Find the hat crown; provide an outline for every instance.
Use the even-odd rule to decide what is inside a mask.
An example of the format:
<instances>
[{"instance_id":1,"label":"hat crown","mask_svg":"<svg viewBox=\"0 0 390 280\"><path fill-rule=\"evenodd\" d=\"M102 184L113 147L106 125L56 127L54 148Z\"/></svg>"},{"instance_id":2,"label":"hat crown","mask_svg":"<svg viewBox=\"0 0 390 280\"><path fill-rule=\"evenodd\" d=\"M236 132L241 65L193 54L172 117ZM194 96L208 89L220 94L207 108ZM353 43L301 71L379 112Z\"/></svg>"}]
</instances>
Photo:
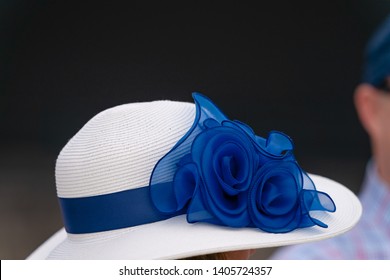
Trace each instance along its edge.
<instances>
[{"instance_id":1,"label":"hat crown","mask_svg":"<svg viewBox=\"0 0 390 280\"><path fill-rule=\"evenodd\" d=\"M112 193L147 186L153 169L158 160L168 152L190 128L194 120L195 114L195 106L191 103L168 101L159 101L125 104L108 109L98 114L82 127L78 133L70 140L59 154L56 164L56 184L58 197L67 198L86 197Z\"/></svg>"}]
</instances>

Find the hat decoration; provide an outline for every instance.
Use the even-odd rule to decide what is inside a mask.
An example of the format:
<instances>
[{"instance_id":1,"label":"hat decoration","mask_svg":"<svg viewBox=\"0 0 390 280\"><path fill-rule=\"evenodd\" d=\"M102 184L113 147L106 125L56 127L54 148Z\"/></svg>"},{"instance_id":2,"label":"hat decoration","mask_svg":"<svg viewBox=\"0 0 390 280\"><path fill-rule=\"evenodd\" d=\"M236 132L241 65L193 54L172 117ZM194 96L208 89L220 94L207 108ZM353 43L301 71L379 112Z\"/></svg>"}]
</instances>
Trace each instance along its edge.
<instances>
[{"instance_id":1,"label":"hat decoration","mask_svg":"<svg viewBox=\"0 0 390 280\"><path fill-rule=\"evenodd\" d=\"M111 230L146 224L185 214L189 223L206 223L237 228L250 227L273 233L284 233L297 229L316 225L325 228L326 224L310 215L311 211L319 211L336 212L335 202L327 193L318 191L309 176L299 165L294 157L292 140L284 133L272 130L266 138L258 137L249 126L241 122L229 120L211 100L196 92L193 96L196 107L196 116L191 128L155 166L151 175L149 186L113 193L89 197L75 198L59 198L66 230L70 233L88 233Z\"/></svg>"}]
</instances>

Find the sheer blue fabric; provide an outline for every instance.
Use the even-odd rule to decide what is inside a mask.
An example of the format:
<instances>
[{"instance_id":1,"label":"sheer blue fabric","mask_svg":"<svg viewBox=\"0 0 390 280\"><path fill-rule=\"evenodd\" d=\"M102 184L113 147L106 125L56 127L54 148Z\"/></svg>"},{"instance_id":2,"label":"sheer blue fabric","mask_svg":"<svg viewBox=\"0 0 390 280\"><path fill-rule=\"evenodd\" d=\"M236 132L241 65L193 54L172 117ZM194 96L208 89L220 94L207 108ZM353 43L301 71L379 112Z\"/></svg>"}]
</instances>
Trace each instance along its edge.
<instances>
[{"instance_id":1,"label":"sheer blue fabric","mask_svg":"<svg viewBox=\"0 0 390 280\"><path fill-rule=\"evenodd\" d=\"M292 140L282 132L271 131L266 139L256 135L251 128L242 122L229 120L213 102L199 93L193 93L196 107L196 115L194 123L191 128L175 146L155 165L150 182L150 192L152 201L160 213L173 215L185 210L188 223L204 222L232 227L255 227L268 232L279 233L289 232L295 229L317 225L321 227L328 227L324 223L310 216L312 210L334 212L336 207L332 199L328 194L316 190L313 182L298 164L294 157Z\"/></svg>"},{"instance_id":2,"label":"sheer blue fabric","mask_svg":"<svg viewBox=\"0 0 390 280\"><path fill-rule=\"evenodd\" d=\"M335 212L336 206L328 194L316 190L314 184L307 174L302 170L294 158L292 140L282 132L271 131L267 138L258 137L251 128L242 122L229 120L208 98L198 93L193 93L197 112L191 128L165 156L158 161L151 175L149 186L140 186L140 188L98 196L75 198L59 198L65 227L68 233L91 233L135 226L159 221L185 214L189 223L202 222L231 227L252 227L274 233L284 233L295 229L317 225L324 228L328 225L310 216L310 211L322 211Z\"/></svg>"}]
</instances>

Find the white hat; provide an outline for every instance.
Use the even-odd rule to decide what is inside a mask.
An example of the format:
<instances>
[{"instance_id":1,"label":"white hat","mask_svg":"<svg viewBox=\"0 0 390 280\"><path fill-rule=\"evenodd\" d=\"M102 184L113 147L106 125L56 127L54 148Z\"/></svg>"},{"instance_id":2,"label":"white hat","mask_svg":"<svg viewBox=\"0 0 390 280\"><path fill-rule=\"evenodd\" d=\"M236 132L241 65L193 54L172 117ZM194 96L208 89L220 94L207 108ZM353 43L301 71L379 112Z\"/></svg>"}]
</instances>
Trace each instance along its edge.
<instances>
[{"instance_id":1,"label":"white hat","mask_svg":"<svg viewBox=\"0 0 390 280\"><path fill-rule=\"evenodd\" d=\"M350 190L335 181L319 176L306 174L294 160L292 143L289 137L280 132L271 132L267 139L256 136L250 128L242 123L230 120L207 98L199 94L194 94L195 104L171 101L160 101L126 104L103 111L90 120L65 146L58 157L56 167L56 184L65 226L30 255L27 259L175 259L218 252L279 246L319 240L336 236L351 229L359 220L362 210L360 202Z\"/></svg>"}]
</instances>

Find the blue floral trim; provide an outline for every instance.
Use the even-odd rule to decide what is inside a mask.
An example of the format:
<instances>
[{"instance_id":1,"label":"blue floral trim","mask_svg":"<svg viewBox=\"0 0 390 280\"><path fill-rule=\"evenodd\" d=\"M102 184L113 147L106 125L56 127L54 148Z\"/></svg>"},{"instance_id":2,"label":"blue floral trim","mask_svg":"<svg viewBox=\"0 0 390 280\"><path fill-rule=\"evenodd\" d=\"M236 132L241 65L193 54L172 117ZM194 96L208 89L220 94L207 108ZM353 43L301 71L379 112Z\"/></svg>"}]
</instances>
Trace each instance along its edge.
<instances>
[{"instance_id":1,"label":"blue floral trim","mask_svg":"<svg viewBox=\"0 0 390 280\"><path fill-rule=\"evenodd\" d=\"M286 134L276 131L271 131L266 139L256 135L251 128L242 122L229 120L211 100L197 92L193 96L196 106L196 115L194 123L188 132L178 142L156 165L150 178L150 193L152 202L159 212L170 215L185 212L189 223L203 222L232 227L255 227L268 232L277 233L289 232L295 229L316 225L327 228L327 225L311 216L310 212L316 210L334 212L336 207L332 199L328 194L316 190L314 183L298 164L293 154L293 142Z\"/></svg>"}]
</instances>

